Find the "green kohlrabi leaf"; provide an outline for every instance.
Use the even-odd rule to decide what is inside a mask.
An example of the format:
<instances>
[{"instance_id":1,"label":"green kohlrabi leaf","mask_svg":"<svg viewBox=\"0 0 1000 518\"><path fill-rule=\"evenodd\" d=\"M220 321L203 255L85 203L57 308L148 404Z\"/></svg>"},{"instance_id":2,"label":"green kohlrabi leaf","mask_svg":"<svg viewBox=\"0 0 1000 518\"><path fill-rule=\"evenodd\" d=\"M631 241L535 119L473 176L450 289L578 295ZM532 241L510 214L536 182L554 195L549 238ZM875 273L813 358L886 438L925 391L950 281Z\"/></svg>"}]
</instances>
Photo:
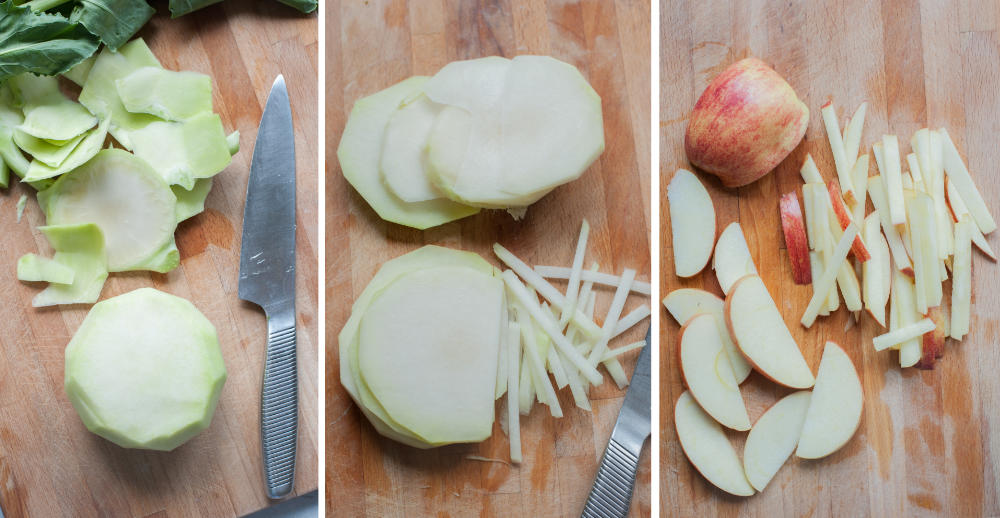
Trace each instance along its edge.
<instances>
[{"instance_id":1,"label":"green kohlrabi leaf","mask_svg":"<svg viewBox=\"0 0 1000 518\"><path fill-rule=\"evenodd\" d=\"M170 0L169 5L169 9L173 19L197 10L222 1L223 0Z\"/></svg>"},{"instance_id":2,"label":"green kohlrabi leaf","mask_svg":"<svg viewBox=\"0 0 1000 518\"><path fill-rule=\"evenodd\" d=\"M151 17L156 12L143 0L79 0L80 4L72 13L71 20L80 23L89 31L98 36L105 45L114 50L125 44Z\"/></svg>"},{"instance_id":3,"label":"green kohlrabi leaf","mask_svg":"<svg viewBox=\"0 0 1000 518\"><path fill-rule=\"evenodd\" d=\"M310 13L316 10L318 6L318 0L277 0L280 2L287 5L295 8L299 10L304 13Z\"/></svg>"},{"instance_id":4,"label":"green kohlrabi leaf","mask_svg":"<svg viewBox=\"0 0 1000 518\"><path fill-rule=\"evenodd\" d=\"M29 72L44 75L53 75L62 73L92 55L98 48L99 40L80 24L74 23L62 16L43 13L36 14L27 8L15 5L13 0L6 0L0 4L0 82L20 73Z\"/></svg>"}]
</instances>

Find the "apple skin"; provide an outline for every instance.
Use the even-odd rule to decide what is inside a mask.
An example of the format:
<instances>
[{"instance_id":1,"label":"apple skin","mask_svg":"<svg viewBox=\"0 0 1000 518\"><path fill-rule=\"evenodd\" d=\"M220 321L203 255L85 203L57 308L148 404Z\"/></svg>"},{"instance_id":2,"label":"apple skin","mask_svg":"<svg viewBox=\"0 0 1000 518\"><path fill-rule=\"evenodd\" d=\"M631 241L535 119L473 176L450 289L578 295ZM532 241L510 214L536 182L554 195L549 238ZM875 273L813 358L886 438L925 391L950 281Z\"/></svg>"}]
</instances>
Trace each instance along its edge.
<instances>
[{"instance_id":1,"label":"apple skin","mask_svg":"<svg viewBox=\"0 0 1000 518\"><path fill-rule=\"evenodd\" d=\"M936 360L942 356L945 337L943 316L940 307L932 307L928 309L926 317L931 319L936 325L935 329L923 335L922 340L922 356L916 367L922 369L933 369Z\"/></svg>"},{"instance_id":2,"label":"apple skin","mask_svg":"<svg viewBox=\"0 0 1000 518\"><path fill-rule=\"evenodd\" d=\"M792 191L782 196L779 203L780 217L788 255L795 284L804 285L812 283L812 275L807 238L801 208L796 193Z\"/></svg>"},{"instance_id":3,"label":"apple skin","mask_svg":"<svg viewBox=\"0 0 1000 518\"><path fill-rule=\"evenodd\" d=\"M804 137L808 123L809 111L789 84L773 69L759 59L747 58L730 65L710 83L697 102L691 115L685 136L685 151L690 162L699 168L718 177L726 187L738 187L752 183L772 170L793 150Z\"/></svg>"}]
</instances>

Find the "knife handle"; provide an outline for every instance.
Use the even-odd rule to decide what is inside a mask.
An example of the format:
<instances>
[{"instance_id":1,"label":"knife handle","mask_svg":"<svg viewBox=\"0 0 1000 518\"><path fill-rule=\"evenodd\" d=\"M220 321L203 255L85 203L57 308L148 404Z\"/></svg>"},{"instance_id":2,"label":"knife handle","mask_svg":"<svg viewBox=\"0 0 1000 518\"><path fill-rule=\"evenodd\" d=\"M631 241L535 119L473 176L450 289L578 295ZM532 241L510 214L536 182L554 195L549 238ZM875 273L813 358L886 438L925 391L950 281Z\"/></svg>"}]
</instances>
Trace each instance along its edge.
<instances>
[{"instance_id":1,"label":"knife handle","mask_svg":"<svg viewBox=\"0 0 1000 518\"><path fill-rule=\"evenodd\" d=\"M295 466L298 416L297 411L297 374L295 312L293 306L273 313L268 312L268 340L261 395L261 436L264 472L268 499L280 499L291 493L293 487Z\"/></svg>"},{"instance_id":2,"label":"knife handle","mask_svg":"<svg viewBox=\"0 0 1000 518\"><path fill-rule=\"evenodd\" d=\"M628 515L638 469L638 457L615 440L611 439L602 459L594 484L583 511L582 518L605 518L624 517Z\"/></svg>"}]
</instances>

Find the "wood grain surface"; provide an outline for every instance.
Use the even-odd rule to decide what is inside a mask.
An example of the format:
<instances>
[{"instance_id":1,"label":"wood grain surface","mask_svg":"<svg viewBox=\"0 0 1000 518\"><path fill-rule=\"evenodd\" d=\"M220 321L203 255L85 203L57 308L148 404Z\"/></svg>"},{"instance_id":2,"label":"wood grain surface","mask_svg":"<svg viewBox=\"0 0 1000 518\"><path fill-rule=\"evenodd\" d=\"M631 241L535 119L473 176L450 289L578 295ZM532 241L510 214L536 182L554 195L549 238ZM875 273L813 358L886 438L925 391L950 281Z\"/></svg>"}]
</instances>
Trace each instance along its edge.
<instances>
[{"instance_id":1,"label":"wood grain surface","mask_svg":"<svg viewBox=\"0 0 1000 518\"><path fill-rule=\"evenodd\" d=\"M228 375L211 427L171 453L123 449L86 431L63 391L64 349L90 306L36 309L30 305L41 283L20 283L15 276L15 261L24 253L53 253L36 227L45 223L30 188L19 184L0 194L0 224L4 243L0 250L0 288L4 302L0 308L0 505L7 517L96 516L218 517L242 515L269 505L264 490L259 435L259 402L266 336L266 322L262 310L237 298L237 287L243 208L250 160L261 112L274 77L282 72L288 84L296 126L298 198L297 276L300 418L296 493L317 488L317 252L318 248L317 183L317 16L303 16L275 1L227 2L173 21L168 18L165 1L154 4L160 11L140 33L166 68L199 71L213 76L215 108L227 130L240 129L242 149L228 168L217 176L204 213L180 225L176 233L182 264L168 275L139 272L110 274L101 299L149 286L190 299L217 328ZM30 195L23 221L16 222L15 204L22 193Z\"/></svg>"},{"instance_id":2,"label":"wood grain surface","mask_svg":"<svg viewBox=\"0 0 1000 518\"><path fill-rule=\"evenodd\" d=\"M519 466L465 459L470 454L508 461L508 441L497 423L492 438L478 445L455 446L423 451L399 445L376 434L340 385L337 338L355 299L384 261L430 243L475 251L497 265L490 246L498 241L531 264L570 264L581 220L586 217L592 225L589 259L599 260L603 271L621 271L625 266L638 269L640 279L649 280L650 9L646 1L453 1L401 2L351 0L327 11L327 41L326 342L326 505L328 516L414 517L419 516L579 516L624 395L610 380L592 391L593 413L577 410L567 390L559 395L566 417L554 420L540 404L523 422L524 463ZM358 99L415 74L432 74L449 61L493 55L512 56L531 53L552 55L577 66L602 98L607 148L601 157L579 180L559 188L529 208L526 219L516 223L505 212L491 211L422 232L383 222L342 177L335 153L348 113ZM650 515L649 456L644 453L632 516ZM610 303L611 290L601 290L598 314ZM647 323L635 327L625 340L642 339ZM628 354L623 363L630 374L636 354ZM646 300L632 296L626 311Z\"/></svg>"},{"instance_id":3,"label":"wood grain surface","mask_svg":"<svg viewBox=\"0 0 1000 518\"><path fill-rule=\"evenodd\" d=\"M974 302L971 334L960 344L950 339L935 370L900 369L895 352L875 353L870 341L879 331L871 319L863 317L861 327L849 329L845 308L806 330L798 323L812 289L793 285L777 212L779 195L802 187L798 170L807 152L811 152L826 180L836 177L819 110L826 100L834 100L841 124L863 100L869 102L862 149L886 133L899 134L904 153L913 131L926 126L948 128L994 213L1000 210L1000 188L995 180L1000 126L1000 56L998 5L995 1L853 0L802 2L672 0L661 3L661 186L664 190L677 167L688 167L683 150L683 135L691 108L710 79L735 60L749 54L764 59L786 78L812 111L805 140L772 174L745 188L729 191L702 174L716 205L719 231L732 221L740 221L759 271L815 373L826 339L842 344L861 373L866 405L859 431L843 449L822 461L788 461L762 494L746 499L731 498L707 483L689 464L679 445L672 421L674 404L683 389L675 356L679 326L663 311L661 369L661 507L663 516L997 516L1000 512L998 484L1000 452L1000 386L999 382L997 266L974 252ZM722 293L711 271L683 281L673 275L668 211L661 211L663 294L680 287L696 287ZM771 404L789 392L753 373L742 389L753 421ZM744 434L732 434L740 453Z\"/></svg>"}]
</instances>

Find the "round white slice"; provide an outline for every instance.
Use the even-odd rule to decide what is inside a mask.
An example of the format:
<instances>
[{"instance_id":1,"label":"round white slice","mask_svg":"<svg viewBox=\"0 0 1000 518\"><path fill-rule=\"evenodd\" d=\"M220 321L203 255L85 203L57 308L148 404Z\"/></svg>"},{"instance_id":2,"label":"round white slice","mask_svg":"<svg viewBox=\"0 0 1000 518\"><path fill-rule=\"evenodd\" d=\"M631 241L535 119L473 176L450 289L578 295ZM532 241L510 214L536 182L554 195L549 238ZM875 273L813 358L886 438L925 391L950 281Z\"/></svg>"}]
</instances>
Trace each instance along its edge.
<instances>
[{"instance_id":1,"label":"round white slice","mask_svg":"<svg viewBox=\"0 0 1000 518\"><path fill-rule=\"evenodd\" d=\"M738 496L750 496L756 493L748 481L737 453L729 441L722 427L701 408L689 392L685 391L678 400L675 407L674 422L683 451L695 468L711 483L726 492Z\"/></svg>"},{"instance_id":2,"label":"round white slice","mask_svg":"<svg viewBox=\"0 0 1000 518\"><path fill-rule=\"evenodd\" d=\"M479 209L445 199L440 199L411 203L402 200L389 190L382 178L380 167L385 131L389 119L404 100L420 92L427 78L415 76L356 102L346 125L337 150L337 156L344 176L380 217L384 220L419 229L433 227L477 213Z\"/></svg>"},{"instance_id":3,"label":"round white slice","mask_svg":"<svg viewBox=\"0 0 1000 518\"><path fill-rule=\"evenodd\" d=\"M701 271L707 264L715 244L715 229L716 219L714 207L710 195L694 174L684 169L679 169L674 175L667 188L667 193L671 223L673 256L676 275L680 277L690 277Z\"/></svg>"},{"instance_id":4,"label":"round white slice","mask_svg":"<svg viewBox=\"0 0 1000 518\"><path fill-rule=\"evenodd\" d=\"M171 451L209 426L226 376L226 372L215 329L196 307L184 299L149 288L143 288L95 304L66 348L65 390L77 412L89 430L123 447Z\"/></svg>"},{"instance_id":5,"label":"round white slice","mask_svg":"<svg viewBox=\"0 0 1000 518\"><path fill-rule=\"evenodd\" d=\"M743 459L746 476L755 489L762 491L794 451L799 439L811 395L810 391L799 391L782 398L763 414L754 424L746 440Z\"/></svg>"},{"instance_id":6,"label":"round white slice","mask_svg":"<svg viewBox=\"0 0 1000 518\"><path fill-rule=\"evenodd\" d=\"M683 325L696 315L700 313L708 313L715 317L718 328L736 380L739 384L746 380L753 367L748 363L732 340L725 322L724 300L709 292L703 290L691 288L682 288L673 291L664 298L663 304L679 325Z\"/></svg>"},{"instance_id":7,"label":"round white slice","mask_svg":"<svg viewBox=\"0 0 1000 518\"><path fill-rule=\"evenodd\" d=\"M863 406L863 393L861 383L853 362L840 346L832 342L827 342L823 353L811 399L795 454L801 458L814 459L824 457L833 453L846 444L855 433L860 423Z\"/></svg>"},{"instance_id":8,"label":"round white slice","mask_svg":"<svg viewBox=\"0 0 1000 518\"><path fill-rule=\"evenodd\" d=\"M810 369L761 278L756 275L748 275L735 283L726 300L726 317L731 336L745 357L759 372L775 382L793 388L808 388L813 386L815 379Z\"/></svg>"},{"instance_id":9,"label":"round white slice","mask_svg":"<svg viewBox=\"0 0 1000 518\"><path fill-rule=\"evenodd\" d=\"M358 347L358 361L361 378L392 419L427 442L441 444L483 441L491 435L494 418L494 398L501 331L504 296L503 282L495 277L470 268L441 267L416 271L402 276L382 291L371 303L362 319Z\"/></svg>"},{"instance_id":10,"label":"round white slice","mask_svg":"<svg viewBox=\"0 0 1000 518\"><path fill-rule=\"evenodd\" d=\"M59 225L92 223L97 225L104 234L109 272L123 271L140 267L170 243L176 228L176 197L161 176L145 161L123 150L108 149L101 151L81 167L61 176L52 186L38 194L38 200L45 212L48 225Z\"/></svg>"},{"instance_id":11,"label":"round white slice","mask_svg":"<svg viewBox=\"0 0 1000 518\"><path fill-rule=\"evenodd\" d=\"M381 170L386 184L395 195L406 202L419 202L442 198L442 194L436 189L428 176L425 148L434 122L444 105L433 102L425 95L421 94L414 99L406 103L393 113L387 124L381 159Z\"/></svg>"},{"instance_id":12,"label":"round white slice","mask_svg":"<svg viewBox=\"0 0 1000 518\"><path fill-rule=\"evenodd\" d=\"M679 353L682 374L690 392L704 410L722 425L735 430L744 431L751 428L749 417L721 338L715 318L710 314L700 314L689 320L681 329Z\"/></svg>"}]
</instances>

